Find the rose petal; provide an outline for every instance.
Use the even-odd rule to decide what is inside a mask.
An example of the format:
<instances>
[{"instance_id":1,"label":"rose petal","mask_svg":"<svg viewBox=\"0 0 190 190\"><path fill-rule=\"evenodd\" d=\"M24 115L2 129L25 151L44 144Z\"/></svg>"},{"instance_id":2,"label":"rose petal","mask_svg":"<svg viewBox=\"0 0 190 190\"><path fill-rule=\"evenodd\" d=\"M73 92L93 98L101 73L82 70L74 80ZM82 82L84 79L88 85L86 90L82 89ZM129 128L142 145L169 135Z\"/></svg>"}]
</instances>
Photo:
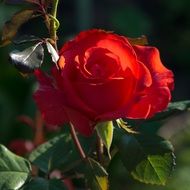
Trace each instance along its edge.
<instances>
[{"instance_id":1,"label":"rose petal","mask_svg":"<svg viewBox=\"0 0 190 190\"><path fill-rule=\"evenodd\" d=\"M77 81L75 83L75 89L77 89L77 93L81 98L81 99L85 100L85 103L97 113L100 114L107 113L107 112L119 109L124 103L124 105L132 98L135 81L136 82L132 76L127 77L129 78L121 79L114 79L110 80L105 83L101 84L94 84Z\"/></svg>"},{"instance_id":2,"label":"rose petal","mask_svg":"<svg viewBox=\"0 0 190 190\"><path fill-rule=\"evenodd\" d=\"M149 70L142 62L138 61L137 64L138 62L138 72L136 73L137 83L136 91L140 91L144 90L144 88L150 87L152 84L152 79L151 74Z\"/></svg>"},{"instance_id":3,"label":"rose petal","mask_svg":"<svg viewBox=\"0 0 190 190\"><path fill-rule=\"evenodd\" d=\"M64 45L59 52L60 56L61 55L65 52L72 49L77 49L78 47L78 51L86 49L89 47L93 47L99 39L101 39L105 37L105 34L106 36L108 32L103 31L105 30L95 29L91 29L93 30L89 30L81 32L73 39L64 44Z\"/></svg>"},{"instance_id":4,"label":"rose petal","mask_svg":"<svg viewBox=\"0 0 190 190\"><path fill-rule=\"evenodd\" d=\"M153 82L154 83L156 83L156 85L163 86L168 86L171 91L174 87L174 82L173 75L172 71L166 68L162 63L160 59L160 55L158 49L153 47L143 46L134 46L134 49L137 55L138 60L145 64L145 66L149 69L152 76Z\"/></svg>"},{"instance_id":5,"label":"rose petal","mask_svg":"<svg viewBox=\"0 0 190 190\"><path fill-rule=\"evenodd\" d=\"M137 67L136 64L136 56L134 51L130 45L131 44L124 43L118 39L116 40L112 40L108 38L100 40L97 44L97 47L99 47L107 49L112 52L119 57L120 61L120 65L123 71L124 71L129 68L135 75ZM108 35L111 36L111 34Z\"/></svg>"},{"instance_id":6,"label":"rose petal","mask_svg":"<svg viewBox=\"0 0 190 190\"><path fill-rule=\"evenodd\" d=\"M43 73L41 70L37 69L34 71L34 74L41 85L48 85L46 86L52 85L52 78L49 76Z\"/></svg>"},{"instance_id":7,"label":"rose petal","mask_svg":"<svg viewBox=\"0 0 190 190\"><path fill-rule=\"evenodd\" d=\"M86 78L99 78L103 80L105 79L112 78L117 76L119 70L121 69L119 60L118 56L117 56L108 50L103 48L92 47L94 48L89 48L85 53L84 61L80 62L78 61L80 60L75 60L78 62L79 68L81 72L85 77L86 74Z\"/></svg>"},{"instance_id":8,"label":"rose petal","mask_svg":"<svg viewBox=\"0 0 190 190\"><path fill-rule=\"evenodd\" d=\"M144 119L152 117L154 114L163 110L167 107L169 100L170 102L171 96L170 91L168 88L164 87L159 87L161 88L153 88L148 90L145 95L141 97L142 98L138 100L133 102L131 105L127 114L126 117L132 119Z\"/></svg>"},{"instance_id":9,"label":"rose petal","mask_svg":"<svg viewBox=\"0 0 190 190\"><path fill-rule=\"evenodd\" d=\"M84 53L88 48L93 47L97 47L107 49L113 53L120 58L121 66L124 70L128 68L130 68L135 75L136 71L136 55L132 47L128 41L128 40L121 36L108 32L102 30L94 29L95 30L90 30L83 32L80 33L77 37L65 44L61 50L60 51L60 55L64 56L66 60L72 61L71 60L71 56L72 54L73 59L79 54L84 56ZM68 56L68 52L69 50L69 54Z\"/></svg>"},{"instance_id":10,"label":"rose petal","mask_svg":"<svg viewBox=\"0 0 190 190\"><path fill-rule=\"evenodd\" d=\"M95 125L92 121L79 111L75 109L72 109L68 107L66 108L68 116L70 121L73 125L77 131L85 136L89 136L92 135L94 129L94 125Z\"/></svg>"},{"instance_id":11,"label":"rose petal","mask_svg":"<svg viewBox=\"0 0 190 190\"><path fill-rule=\"evenodd\" d=\"M97 113L86 104L86 101L83 101L78 94L77 90L74 87L74 81L76 81L76 79L75 79L77 75L76 70L76 68L74 64L65 64L64 70L61 71L61 73L54 67L53 71L52 69L52 74L54 77L58 86L58 87L63 94L64 92L64 99L65 103L64 105L71 108L78 110L78 108L87 116L90 118L93 118L96 114Z\"/></svg>"},{"instance_id":12,"label":"rose petal","mask_svg":"<svg viewBox=\"0 0 190 190\"><path fill-rule=\"evenodd\" d=\"M103 121L116 119L121 118L141 119L143 119L147 118L150 112L151 106L149 103L150 102L143 101L141 102L137 101L135 102L131 102L131 104L128 104L124 106L121 106L120 109L113 111L108 112L98 116L96 119L98 121Z\"/></svg>"},{"instance_id":13,"label":"rose petal","mask_svg":"<svg viewBox=\"0 0 190 190\"><path fill-rule=\"evenodd\" d=\"M51 78L44 74L40 71L36 71L35 74L40 84L38 89L33 96L42 114L43 119L48 123L54 125L60 125L64 123L68 122L68 119L63 106L65 104L64 99L64 97L61 91L56 89L53 85L53 80L52 82Z\"/></svg>"}]
</instances>

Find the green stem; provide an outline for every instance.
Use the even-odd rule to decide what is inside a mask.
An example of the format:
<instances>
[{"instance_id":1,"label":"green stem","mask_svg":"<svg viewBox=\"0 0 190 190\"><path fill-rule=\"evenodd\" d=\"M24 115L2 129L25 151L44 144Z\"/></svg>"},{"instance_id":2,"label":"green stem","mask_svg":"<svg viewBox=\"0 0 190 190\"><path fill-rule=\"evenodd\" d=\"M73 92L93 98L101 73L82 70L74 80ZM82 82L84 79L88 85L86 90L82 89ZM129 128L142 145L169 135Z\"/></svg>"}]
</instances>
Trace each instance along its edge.
<instances>
[{"instance_id":1,"label":"green stem","mask_svg":"<svg viewBox=\"0 0 190 190\"><path fill-rule=\"evenodd\" d=\"M81 145L76 133L74 126L71 124L70 123L71 135L73 140L76 146L76 148L77 148L80 155L82 159L82 160L86 161L87 159L87 157Z\"/></svg>"},{"instance_id":2,"label":"green stem","mask_svg":"<svg viewBox=\"0 0 190 190\"><path fill-rule=\"evenodd\" d=\"M56 20L57 15L57 11L59 0L52 0L52 5L51 16L52 18L50 18L50 37L53 41L53 44L52 44L55 48L57 51L57 18ZM55 19L52 19L53 17Z\"/></svg>"}]
</instances>

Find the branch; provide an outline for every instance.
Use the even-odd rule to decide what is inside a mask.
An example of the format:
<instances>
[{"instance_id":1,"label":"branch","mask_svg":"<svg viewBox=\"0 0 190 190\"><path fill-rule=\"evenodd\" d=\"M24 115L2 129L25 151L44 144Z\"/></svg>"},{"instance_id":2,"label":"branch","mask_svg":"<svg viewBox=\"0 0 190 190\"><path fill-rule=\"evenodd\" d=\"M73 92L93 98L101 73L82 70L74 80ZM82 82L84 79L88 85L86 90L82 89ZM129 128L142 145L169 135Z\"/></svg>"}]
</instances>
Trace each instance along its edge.
<instances>
[{"instance_id":1,"label":"branch","mask_svg":"<svg viewBox=\"0 0 190 190\"><path fill-rule=\"evenodd\" d=\"M73 140L77 148L82 159L83 160L85 161L87 158L87 157L82 147L76 134L76 132L74 126L71 124L70 123L71 135Z\"/></svg>"}]
</instances>

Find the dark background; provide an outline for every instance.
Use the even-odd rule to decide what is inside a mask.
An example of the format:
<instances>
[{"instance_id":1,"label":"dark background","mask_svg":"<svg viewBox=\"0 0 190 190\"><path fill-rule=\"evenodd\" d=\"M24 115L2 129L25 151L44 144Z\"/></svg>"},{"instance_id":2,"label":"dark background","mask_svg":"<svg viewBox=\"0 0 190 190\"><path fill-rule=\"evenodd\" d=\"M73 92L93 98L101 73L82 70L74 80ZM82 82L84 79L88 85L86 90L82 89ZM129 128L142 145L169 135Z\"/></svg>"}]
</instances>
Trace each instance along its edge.
<instances>
[{"instance_id":1,"label":"dark background","mask_svg":"<svg viewBox=\"0 0 190 190\"><path fill-rule=\"evenodd\" d=\"M160 51L162 60L167 67L173 70L175 77L175 89L173 93L173 100L189 99L190 95L190 90L187 85L190 81L189 73L190 71L190 59L189 55L190 45L190 10L189 12L190 2L187 0L156 0L152 1L148 0L105 0L99 1L79 0L77 1L65 1L60 7L60 18L62 26L59 32L62 37L63 34L67 36L79 31L90 28L100 28L113 31L119 34L131 37L138 37L144 34L148 37L149 44L158 47Z\"/></svg>"},{"instance_id":2,"label":"dark background","mask_svg":"<svg viewBox=\"0 0 190 190\"><path fill-rule=\"evenodd\" d=\"M99 28L112 31L116 33L130 37L138 37L142 35L146 35L151 46L155 46L160 50L162 62L175 73L175 89L173 92L173 101L190 99L190 21L190 13L189 9L190 5L190 0L99 0L60 0L59 10L59 14L58 18L61 24L58 31L59 41L59 48L68 39L75 35L82 30L93 28ZM17 116L24 114L34 117L35 107L32 97L32 93L35 87L35 80L31 77L23 78L13 66L8 62L8 53L16 47L12 45L5 48L0 48L0 142L6 144L15 138L31 138L32 136L29 129L24 125L17 121ZM176 170L175 175L169 183L168 187L162 187L158 188L145 186L146 190L150 189L177 190L189 190L190 183L190 179L188 175L190 171L189 129L188 128L190 123L188 115L183 126L183 130L179 132L179 139L184 139L176 141L172 140L176 146L179 166ZM21 5L9 6L11 5L0 4L0 31L4 22L10 19L12 14L25 6ZM47 35L46 31L42 25L42 21L35 20L24 28L22 32L27 32L36 34ZM131 190L139 189L139 187L134 187L133 182L130 181L131 186ZM122 183L122 176L121 178L120 187ZM175 128L170 130L175 130Z\"/></svg>"}]
</instances>

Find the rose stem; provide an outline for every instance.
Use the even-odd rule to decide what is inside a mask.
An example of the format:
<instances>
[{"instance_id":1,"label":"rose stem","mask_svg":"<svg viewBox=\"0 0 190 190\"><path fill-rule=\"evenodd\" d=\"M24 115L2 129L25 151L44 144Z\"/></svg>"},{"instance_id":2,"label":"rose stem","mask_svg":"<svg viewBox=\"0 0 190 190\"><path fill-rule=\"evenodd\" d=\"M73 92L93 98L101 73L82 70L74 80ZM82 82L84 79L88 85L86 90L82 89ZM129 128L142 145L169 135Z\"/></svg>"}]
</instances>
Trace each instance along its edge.
<instances>
[{"instance_id":1,"label":"rose stem","mask_svg":"<svg viewBox=\"0 0 190 190\"><path fill-rule=\"evenodd\" d=\"M97 137L96 135L97 139L96 148L98 161L101 163L103 163L103 143L101 139L98 135L97 133Z\"/></svg>"},{"instance_id":2,"label":"rose stem","mask_svg":"<svg viewBox=\"0 0 190 190\"><path fill-rule=\"evenodd\" d=\"M45 142L44 132L43 123L44 125L43 120L41 114L37 109L36 113L35 122L35 129L34 144L35 146L39 146L41 144Z\"/></svg>"},{"instance_id":3,"label":"rose stem","mask_svg":"<svg viewBox=\"0 0 190 190\"><path fill-rule=\"evenodd\" d=\"M57 11L59 0L51 0L53 1L52 4L52 9L51 14L52 18L54 18L56 18L54 19L51 19L50 24L50 36L54 43L55 44L52 44L55 48L57 51L57 38L56 21L54 20L56 19L57 13ZM77 148L82 159L82 160L86 160L87 157L82 147L76 134L76 132L74 127L71 123L70 127L71 129L71 135L74 142Z\"/></svg>"},{"instance_id":4,"label":"rose stem","mask_svg":"<svg viewBox=\"0 0 190 190\"><path fill-rule=\"evenodd\" d=\"M70 123L71 135L73 140L75 145L76 145L77 148L82 159L82 160L86 161L87 157L80 143L75 130L74 126L71 124Z\"/></svg>"},{"instance_id":5,"label":"rose stem","mask_svg":"<svg viewBox=\"0 0 190 190\"><path fill-rule=\"evenodd\" d=\"M53 41L53 44L52 44L57 51L57 32L56 23L57 11L59 0L52 0L52 7L51 14L52 18L50 18L50 37Z\"/></svg>"}]
</instances>

